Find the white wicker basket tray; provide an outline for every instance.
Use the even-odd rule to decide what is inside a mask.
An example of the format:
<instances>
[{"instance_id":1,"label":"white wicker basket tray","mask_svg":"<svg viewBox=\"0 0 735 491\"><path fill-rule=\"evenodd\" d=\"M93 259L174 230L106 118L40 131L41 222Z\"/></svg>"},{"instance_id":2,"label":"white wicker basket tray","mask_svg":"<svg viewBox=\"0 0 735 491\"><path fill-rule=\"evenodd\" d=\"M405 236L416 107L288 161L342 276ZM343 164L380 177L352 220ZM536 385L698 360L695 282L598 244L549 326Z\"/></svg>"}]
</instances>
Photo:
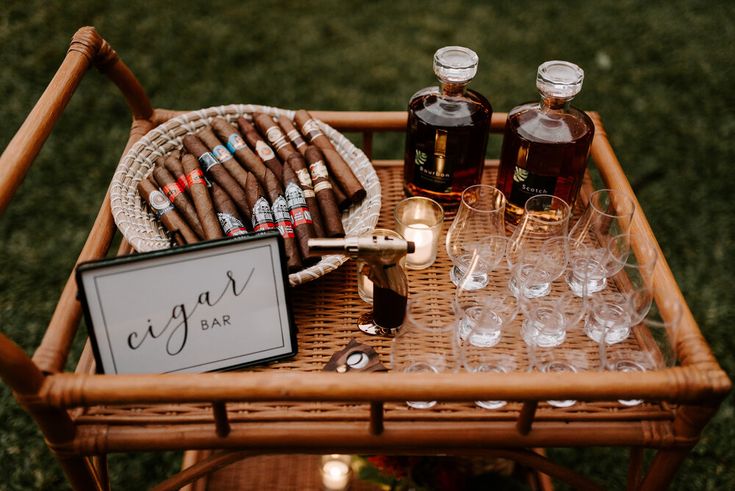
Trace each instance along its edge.
<instances>
[{"instance_id":1,"label":"white wicker basket tray","mask_svg":"<svg viewBox=\"0 0 735 491\"><path fill-rule=\"evenodd\" d=\"M176 149L182 149L182 137L210 124L212 118L221 117L234 122L240 115L249 118L251 113L258 112L274 115L285 115L292 119L295 111L264 106L239 104L207 108L180 115L151 130L122 157L112 181L110 191L112 212L116 225L130 244L139 252L158 250L171 247L171 241L164 229L142 201L137 191L137 183L151 172L157 158ZM367 192L366 196L360 204L352 206L343 213L342 219L346 235L358 235L372 231L377 224L381 205L381 187L373 166L365 154L340 133L322 122L318 122L324 134L329 138L336 149L351 168ZM347 260L347 256L334 255L324 257L316 264L303 270L289 275L290 285L297 285L317 278L337 268Z\"/></svg>"}]
</instances>

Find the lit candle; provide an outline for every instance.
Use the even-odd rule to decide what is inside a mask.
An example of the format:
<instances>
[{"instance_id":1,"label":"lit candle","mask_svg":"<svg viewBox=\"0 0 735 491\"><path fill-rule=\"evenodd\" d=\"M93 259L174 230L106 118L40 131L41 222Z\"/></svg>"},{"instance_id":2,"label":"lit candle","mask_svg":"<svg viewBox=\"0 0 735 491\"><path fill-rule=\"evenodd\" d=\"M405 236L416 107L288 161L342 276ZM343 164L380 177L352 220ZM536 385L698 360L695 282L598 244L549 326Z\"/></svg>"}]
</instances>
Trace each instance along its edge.
<instances>
[{"instance_id":1,"label":"lit candle","mask_svg":"<svg viewBox=\"0 0 735 491\"><path fill-rule=\"evenodd\" d=\"M349 483L350 475L350 467L343 457L345 456L336 455L323 458L323 462L321 472L324 489L328 491L342 491L346 489Z\"/></svg>"},{"instance_id":2,"label":"lit candle","mask_svg":"<svg viewBox=\"0 0 735 491\"><path fill-rule=\"evenodd\" d=\"M409 225L404 229L405 240L414 242L415 246L415 251L407 256L407 264L410 266L421 265L433 262L434 247L432 231L428 225L421 223Z\"/></svg>"},{"instance_id":3,"label":"lit candle","mask_svg":"<svg viewBox=\"0 0 735 491\"><path fill-rule=\"evenodd\" d=\"M423 197L412 197L403 200L397 204L394 213L397 231L408 241L413 242L415 246L415 251L406 257L407 268L416 270L430 267L435 262L444 216L443 209L440 204L433 200Z\"/></svg>"}]
</instances>

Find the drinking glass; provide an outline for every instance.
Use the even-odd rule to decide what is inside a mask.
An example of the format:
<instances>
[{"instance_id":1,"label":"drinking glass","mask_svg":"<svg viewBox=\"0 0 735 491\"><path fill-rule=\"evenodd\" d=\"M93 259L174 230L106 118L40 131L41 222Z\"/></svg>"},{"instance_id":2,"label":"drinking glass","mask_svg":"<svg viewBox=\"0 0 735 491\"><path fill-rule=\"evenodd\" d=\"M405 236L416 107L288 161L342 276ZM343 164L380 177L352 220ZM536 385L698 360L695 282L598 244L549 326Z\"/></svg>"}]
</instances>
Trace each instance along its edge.
<instances>
[{"instance_id":1,"label":"drinking glass","mask_svg":"<svg viewBox=\"0 0 735 491\"><path fill-rule=\"evenodd\" d=\"M588 370L590 365L590 361L588 355L583 351L570 349L548 348L542 348L538 346L534 346L531 350L532 357L531 362L538 371L546 373L576 373ZM547 403L555 407L564 408L572 406L578 401L571 399L564 400L547 400Z\"/></svg>"},{"instance_id":2,"label":"drinking glass","mask_svg":"<svg viewBox=\"0 0 735 491\"><path fill-rule=\"evenodd\" d=\"M630 226L635 209L634 201L625 193L610 189L600 189L591 194L587 208L569 233L570 245L570 267L566 280L572 292L581 297L585 292L589 294L598 292L605 288L607 277L616 272L612 269L616 263L609 259L608 243L615 236L629 236ZM628 252L619 249L619 253Z\"/></svg>"},{"instance_id":3,"label":"drinking glass","mask_svg":"<svg viewBox=\"0 0 735 491\"><path fill-rule=\"evenodd\" d=\"M479 184L467 188L463 191L460 205L456 215L447 233L446 242L446 249L453 266L450 271L450 278L456 286L465 275L474 254L479 257L479 264L475 267L471 282L465 283L465 288L481 288L487 285L488 275L502 259L505 252L505 229L504 214L506 199L502 192L490 185Z\"/></svg>"},{"instance_id":4,"label":"drinking glass","mask_svg":"<svg viewBox=\"0 0 735 491\"><path fill-rule=\"evenodd\" d=\"M476 257L470 263L468 272L460 282L455 292L455 309L458 320L457 334L460 341L466 340L470 330L482 328L486 338L484 342L487 346L493 346L500 341L503 328L515 318L518 311L516 298L512 296L500 294L494 289L487 287L479 289L472 287L466 288L467 283L471 285L474 269L480 261Z\"/></svg>"},{"instance_id":5,"label":"drinking glass","mask_svg":"<svg viewBox=\"0 0 735 491\"><path fill-rule=\"evenodd\" d=\"M587 301L589 310L585 325L585 331L589 338L598 343L604 342L609 345L623 341L628 337L631 327L641 322L648 312L652 303L653 275L657 257L656 249L647 244L641 244L634 254L619 254L618 249L628 242L628 236L619 236L612 239L608 247L616 272L608 278L608 284L613 287L588 296Z\"/></svg>"},{"instance_id":6,"label":"drinking glass","mask_svg":"<svg viewBox=\"0 0 735 491\"><path fill-rule=\"evenodd\" d=\"M391 355L391 365L393 370L411 373L435 373L456 371L459 366L456 337L456 317L453 309L454 295L442 292L422 292L409 297L405 321L399 332L392 342ZM437 401L408 401L409 407L426 409L434 406Z\"/></svg>"},{"instance_id":7,"label":"drinking glass","mask_svg":"<svg viewBox=\"0 0 735 491\"><path fill-rule=\"evenodd\" d=\"M581 321L586 312L583 301L568 292L555 295L531 298L520 297L519 301L520 309L523 315L523 320L521 328L521 336L527 345L542 348L549 348L561 345L565 341L567 330Z\"/></svg>"},{"instance_id":8,"label":"drinking glass","mask_svg":"<svg viewBox=\"0 0 735 491\"><path fill-rule=\"evenodd\" d=\"M491 347L485 342L493 336L486 327L476 327L470 331L460 345L460 353L462 364L466 371L480 373L505 373L520 370L522 362L513 351L502 351ZM487 409L498 409L506 405L508 401L500 400L474 401L477 406Z\"/></svg>"},{"instance_id":9,"label":"drinking glass","mask_svg":"<svg viewBox=\"0 0 735 491\"><path fill-rule=\"evenodd\" d=\"M677 360L675 348L682 314L681 304L674 300L663 300L659 307L654 305L643 320L639 323L631 327L631 335L623 342L609 346L603 346L601 353L602 365L606 370L630 373L637 373L654 370L664 369L675 365ZM626 406L635 406L644 401L637 399L618 399L619 403Z\"/></svg>"},{"instance_id":10,"label":"drinking glass","mask_svg":"<svg viewBox=\"0 0 735 491\"><path fill-rule=\"evenodd\" d=\"M547 295L550 290L550 283L563 274L568 261L568 225L572 210L565 201L557 197L549 195L537 195L527 200L519 224L514 231L509 241L506 256L507 262L512 271L509 289L517 296L522 295L535 297ZM519 291L519 281L527 285L524 292ZM535 276L529 276L532 272Z\"/></svg>"}]
</instances>

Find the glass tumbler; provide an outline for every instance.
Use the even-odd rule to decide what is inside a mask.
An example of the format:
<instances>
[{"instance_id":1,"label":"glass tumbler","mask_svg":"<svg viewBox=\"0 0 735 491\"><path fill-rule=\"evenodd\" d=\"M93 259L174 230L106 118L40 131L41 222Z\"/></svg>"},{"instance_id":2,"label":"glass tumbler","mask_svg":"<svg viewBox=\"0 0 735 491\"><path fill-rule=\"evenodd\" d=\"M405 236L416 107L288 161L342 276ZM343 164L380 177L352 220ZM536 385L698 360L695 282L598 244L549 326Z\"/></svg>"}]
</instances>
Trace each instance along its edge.
<instances>
[{"instance_id":1,"label":"glass tumbler","mask_svg":"<svg viewBox=\"0 0 735 491\"><path fill-rule=\"evenodd\" d=\"M404 324L392 342L391 351L391 366L393 370L409 373L428 373L455 372L459 367L459 360L456 336L456 319L453 306L455 296L447 292L422 292L409 297ZM434 406L437 401L407 401L408 406L420 409L426 409Z\"/></svg>"},{"instance_id":2,"label":"glass tumbler","mask_svg":"<svg viewBox=\"0 0 735 491\"><path fill-rule=\"evenodd\" d=\"M482 288L488 284L488 273L492 271L502 259L505 252L505 229L504 214L506 199L502 192L490 185L479 184L467 188L463 191L459 209L447 233L446 242L446 249L453 266L450 271L450 279L456 286L465 275L474 256L479 258L478 263L475 267L470 282L466 282L465 288Z\"/></svg>"}]
</instances>

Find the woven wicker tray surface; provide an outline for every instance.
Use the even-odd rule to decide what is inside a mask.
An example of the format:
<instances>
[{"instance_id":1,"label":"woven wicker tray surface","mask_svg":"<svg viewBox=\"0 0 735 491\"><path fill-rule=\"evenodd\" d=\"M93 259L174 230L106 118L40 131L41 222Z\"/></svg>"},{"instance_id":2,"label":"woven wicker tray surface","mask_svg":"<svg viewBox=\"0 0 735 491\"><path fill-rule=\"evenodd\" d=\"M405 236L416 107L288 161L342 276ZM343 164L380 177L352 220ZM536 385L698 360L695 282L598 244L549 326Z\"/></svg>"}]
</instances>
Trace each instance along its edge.
<instances>
[{"instance_id":1,"label":"woven wicker tray surface","mask_svg":"<svg viewBox=\"0 0 735 491\"><path fill-rule=\"evenodd\" d=\"M156 159L182 147L182 139L187 134L193 133L206 126L216 117L223 117L229 121L234 121L240 116L248 116L255 111L275 116L284 115L293 120L294 111L260 105L227 105L198 110L175 117L153 129L134 145L120 160L110 187L111 206L115 223L130 244L139 252L144 252L169 248L172 243L160 223L141 200L136 188L138 182L151 173ZM381 193L380 182L371 163L364 153L342 134L324 123L318 122L321 129L353 171L368 194L361 203L352 206L343 213L342 221L347 235L358 235L373 230L378 220L381 206ZM343 255L331 255L323 258L317 264L288 276L292 286L313 280L337 268L348 259Z\"/></svg>"},{"instance_id":2,"label":"woven wicker tray surface","mask_svg":"<svg viewBox=\"0 0 735 491\"><path fill-rule=\"evenodd\" d=\"M333 353L343 348L354 338L375 348L384 364L389 367L391 338L368 336L357 329L356 320L371 309L357 294L355 268L349 263L343 267L294 290L293 296L295 321L298 327L299 354L293 359L253 369L257 371L292 370L307 372L321 371ZM228 403L230 422L279 421L348 421L370 420L369 405L325 402L259 403ZM99 406L86 409L78 416L81 423L130 424L204 423L212 421L211 406L206 404L169 404L144 406ZM541 400L536 415L536 421L567 420L614 421L673 420L672 408L666 403L648 403L627 407L615 401L579 402L568 408L553 407ZM440 402L431 409L412 409L401 403L385 403L385 420L513 421L517 418L521 403L510 402L504 407L494 410L479 409L473 402L459 403ZM410 294L425 291L455 291L447 273L451 265L444 248L440 246L436 264L425 270L408 272ZM401 166L385 166L376 169L382 185L383 205L377 227L393 228L392 211L396 203L403 198ZM593 361L590 370L598 369L597 344L588 339L579 324L568 331L563 349L581 350ZM506 352L525 353L526 347L518 332L521 320L517 318L496 348ZM487 167L483 180L489 183L495 183L496 167ZM451 216L445 220L442 241L451 222ZM587 179L584 194L588 194L591 185ZM579 215L581 202L575 211ZM631 337L626 343L636 343ZM506 288L504 283L497 288Z\"/></svg>"}]
</instances>

